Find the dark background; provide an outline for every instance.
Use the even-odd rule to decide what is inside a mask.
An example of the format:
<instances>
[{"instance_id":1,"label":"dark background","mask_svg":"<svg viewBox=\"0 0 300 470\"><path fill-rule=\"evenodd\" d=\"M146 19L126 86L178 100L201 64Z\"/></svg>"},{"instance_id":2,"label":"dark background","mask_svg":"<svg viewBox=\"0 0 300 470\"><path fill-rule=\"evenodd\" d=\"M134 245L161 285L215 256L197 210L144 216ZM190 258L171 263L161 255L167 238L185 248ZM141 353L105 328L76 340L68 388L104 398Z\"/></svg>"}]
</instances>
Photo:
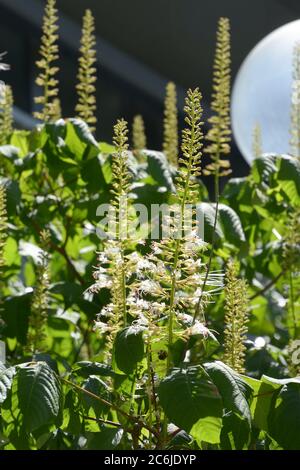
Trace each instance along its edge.
<instances>
[{"instance_id":1,"label":"dark background","mask_svg":"<svg viewBox=\"0 0 300 470\"><path fill-rule=\"evenodd\" d=\"M98 82L97 86L98 120L97 138L106 141L111 141L112 127L117 118L123 117L130 122L135 114L141 113L145 120L149 148L161 149L164 89L167 81L172 80L178 85L179 108L182 109L184 93L188 87L199 86L203 94L203 102L206 118L209 113L212 65L214 55L216 26L220 16L227 16L231 19L232 41L232 75L234 79L240 65L247 54L257 42L274 29L300 16L300 0L58 0L57 5L60 12L60 84L63 113L65 117L74 115L76 74L81 18L86 8L91 8L95 16L98 41ZM39 46L41 20L45 0L0 0L0 51L8 51L6 61L11 64L11 71L0 76L13 86L15 100L17 125L30 126L33 101L36 90L34 82L36 72L35 63ZM240 176L247 173L247 165L233 142L232 157L234 174ZM182 127L182 112L179 119Z\"/></svg>"}]
</instances>

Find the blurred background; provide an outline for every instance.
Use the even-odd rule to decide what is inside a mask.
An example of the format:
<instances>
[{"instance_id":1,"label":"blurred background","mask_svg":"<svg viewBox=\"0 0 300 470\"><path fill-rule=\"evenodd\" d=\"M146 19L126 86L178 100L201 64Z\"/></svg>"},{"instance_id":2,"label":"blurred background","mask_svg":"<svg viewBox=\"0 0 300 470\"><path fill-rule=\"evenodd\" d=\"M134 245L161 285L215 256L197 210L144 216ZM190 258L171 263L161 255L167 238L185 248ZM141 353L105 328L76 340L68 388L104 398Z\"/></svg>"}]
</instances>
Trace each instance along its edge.
<instances>
[{"instance_id":1,"label":"blurred background","mask_svg":"<svg viewBox=\"0 0 300 470\"><path fill-rule=\"evenodd\" d=\"M300 0L294 0L145 0L58 0L57 4L60 14L60 81L61 99L64 117L73 116L76 99L75 89L82 14L89 7L95 15L98 41L98 82L97 87L98 121L97 138L102 141L111 141L112 127L117 118L122 117L131 122L135 114L142 114L145 122L149 148L160 150L162 146L163 101L166 83L171 80L178 86L179 109L182 109L185 92L188 87L199 86L202 92L205 117L209 116L212 68L214 55L216 26L220 16L228 16L231 22L232 38L232 78L234 78L243 60L256 43L274 29L300 16ZM35 81L36 72L35 63L38 57L39 42L41 33L40 29L45 0L0 0L0 51L7 51L6 62L11 65L11 70L0 77L13 86L16 109L16 123L23 127L30 127L32 123L33 98L36 94ZM244 176L248 170L247 164L233 142L231 158L234 176ZM183 117L180 110L180 122L182 127Z\"/></svg>"}]
</instances>

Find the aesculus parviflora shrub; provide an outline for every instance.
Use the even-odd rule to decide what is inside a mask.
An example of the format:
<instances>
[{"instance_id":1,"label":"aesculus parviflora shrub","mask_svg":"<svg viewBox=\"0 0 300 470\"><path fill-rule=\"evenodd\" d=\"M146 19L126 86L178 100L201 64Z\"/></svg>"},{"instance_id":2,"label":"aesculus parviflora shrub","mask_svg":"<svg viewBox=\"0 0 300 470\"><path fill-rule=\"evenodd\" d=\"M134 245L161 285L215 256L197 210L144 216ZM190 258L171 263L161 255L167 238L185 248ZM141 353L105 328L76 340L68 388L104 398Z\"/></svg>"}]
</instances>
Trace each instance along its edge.
<instances>
[{"instance_id":1,"label":"aesculus parviflora shrub","mask_svg":"<svg viewBox=\"0 0 300 470\"><path fill-rule=\"evenodd\" d=\"M0 158L0 325L1 355L5 344L6 356L0 356L0 447L9 449L299 449L299 388L299 247L300 165L297 156L268 154L262 156L259 132L255 131L254 148L255 158L248 177L229 180L219 195L219 177L229 172L230 121L229 117L230 79L229 20L221 18L218 31L210 130L203 139L201 93L198 88L187 92L185 107L185 126L179 143L175 84L168 84L164 120L164 153L147 151L143 120L139 117L134 120L132 153L128 141L128 123L120 118L114 126L112 145L98 143L92 133L96 123L95 39L92 12L85 12L80 55L77 118L60 119L57 75L57 14L54 1L48 0L45 12L38 83L41 87L39 125L30 132L12 129L12 99L1 93L0 121L1 133ZM172 209L159 227L159 236L153 241L144 226L137 228L139 204L166 204ZM97 207L105 201L116 221L107 227L98 222ZM216 203L210 202L203 174L208 172L215 177ZM188 228L183 216L187 205L192 208ZM196 217L199 206L203 212L202 220Z\"/></svg>"}]
</instances>

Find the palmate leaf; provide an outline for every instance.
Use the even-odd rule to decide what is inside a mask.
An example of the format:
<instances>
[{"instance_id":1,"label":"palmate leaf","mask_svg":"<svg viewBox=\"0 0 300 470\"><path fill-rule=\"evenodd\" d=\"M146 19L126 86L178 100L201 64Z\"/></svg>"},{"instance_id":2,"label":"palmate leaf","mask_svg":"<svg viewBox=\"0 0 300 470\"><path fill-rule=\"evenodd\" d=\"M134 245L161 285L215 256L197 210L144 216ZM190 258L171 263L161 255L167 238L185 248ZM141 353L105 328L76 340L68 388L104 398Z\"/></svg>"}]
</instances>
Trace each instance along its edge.
<instances>
[{"instance_id":1,"label":"palmate leaf","mask_svg":"<svg viewBox=\"0 0 300 470\"><path fill-rule=\"evenodd\" d=\"M8 392L11 388L14 376L16 372L16 371L14 367L6 368L0 363L0 404L4 402L7 397Z\"/></svg>"},{"instance_id":2,"label":"palmate leaf","mask_svg":"<svg viewBox=\"0 0 300 470\"><path fill-rule=\"evenodd\" d=\"M193 425L197 424L194 428L194 434L201 425L198 420L211 418L210 422L211 432L215 438L215 431L211 428L219 428L218 432L220 432L220 419L222 415L222 399L216 387L210 380L202 368L197 366L192 367L173 369L168 376L161 381L158 391L160 403L169 419L174 424L188 432L193 428Z\"/></svg>"},{"instance_id":3,"label":"palmate leaf","mask_svg":"<svg viewBox=\"0 0 300 470\"><path fill-rule=\"evenodd\" d=\"M23 417L23 424L26 431L31 432L46 424L55 423L60 414L62 402L62 392L60 383L54 371L43 361L38 363L32 363L22 364L18 371L18 397L20 410Z\"/></svg>"}]
</instances>

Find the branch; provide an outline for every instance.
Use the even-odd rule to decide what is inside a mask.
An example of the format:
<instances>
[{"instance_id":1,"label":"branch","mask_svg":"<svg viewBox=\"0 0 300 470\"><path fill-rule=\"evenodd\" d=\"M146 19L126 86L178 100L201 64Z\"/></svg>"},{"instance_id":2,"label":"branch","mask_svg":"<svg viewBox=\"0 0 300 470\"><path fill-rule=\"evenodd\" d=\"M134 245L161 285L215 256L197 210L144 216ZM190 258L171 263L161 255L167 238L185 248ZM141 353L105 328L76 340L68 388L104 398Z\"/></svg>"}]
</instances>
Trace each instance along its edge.
<instances>
[{"instance_id":1,"label":"branch","mask_svg":"<svg viewBox=\"0 0 300 470\"><path fill-rule=\"evenodd\" d=\"M98 422L109 425L117 427L123 427L122 424L118 423L108 420L106 420L99 418L92 417L83 415L83 418L87 420L91 420L97 422Z\"/></svg>"},{"instance_id":2,"label":"branch","mask_svg":"<svg viewBox=\"0 0 300 470\"><path fill-rule=\"evenodd\" d=\"M99 401L103 404L115 410L121 414L125 417L130 421L143 427L153 434L156 438L159 438L159 435L157 431L142 421L141 422L140 418L132 415L130 415L120 408L112 403L77 385L70 381L66 379L62 378L60 378L63 382L73 387L79 391Z\"/></svg>"},{"instance_id":3,"label":"branch","mask_svg":"<svg viewBox=\"0 0 300 470\"><path fill-rule=\"evenodd\" d=\"M264 294L273 286L274 286L281 277L285 272L284 268L276 277L264 286L264 288L257 292L249 298L252 300L259 296Z\"/></svg>"},{"instance_id":4,"label":"branch","mask_svg":"<svg viewBox=\"0 0 300 470\"><path fill-rule=\"evenodd\" d=\"M81 275L76 269L72 261L69 257L64 246L62 247L61 247L57 245L51 240L50 241L50 246L64 257L70 269L73 273L75 277L80 283L83 287L85 285L85 281L83 277ZM39 235L41 231L42 230L40 226L32 219L31 220L28 216L28 219L32 224L35 230Z\"/></svg>"}]
</instances>

